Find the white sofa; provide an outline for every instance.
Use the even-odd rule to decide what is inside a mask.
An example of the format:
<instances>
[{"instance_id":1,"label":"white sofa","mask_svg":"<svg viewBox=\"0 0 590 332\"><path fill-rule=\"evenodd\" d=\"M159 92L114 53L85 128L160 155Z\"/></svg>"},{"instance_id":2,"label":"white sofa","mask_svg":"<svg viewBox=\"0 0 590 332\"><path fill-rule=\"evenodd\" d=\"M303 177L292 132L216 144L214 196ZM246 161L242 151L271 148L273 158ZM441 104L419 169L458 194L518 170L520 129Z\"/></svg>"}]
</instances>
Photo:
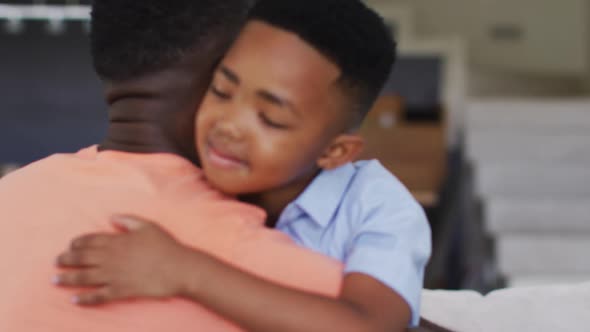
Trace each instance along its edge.
<instances>
[{"instance_id":1,"label":"white sofa","mask_svg":"<svg viewBox=\"0 0 590 332\"><path fill-rule=\"evenodd\" d=\"M521 332L525 331L538 332L573 332L590 331L590 282L578 284L553 286L526 287L505 289L492 292L485 296L473 291L456 291L424 290L422 297L422 317L434 323L452 331L465 332Z\"/></svg>"}]
</instances>

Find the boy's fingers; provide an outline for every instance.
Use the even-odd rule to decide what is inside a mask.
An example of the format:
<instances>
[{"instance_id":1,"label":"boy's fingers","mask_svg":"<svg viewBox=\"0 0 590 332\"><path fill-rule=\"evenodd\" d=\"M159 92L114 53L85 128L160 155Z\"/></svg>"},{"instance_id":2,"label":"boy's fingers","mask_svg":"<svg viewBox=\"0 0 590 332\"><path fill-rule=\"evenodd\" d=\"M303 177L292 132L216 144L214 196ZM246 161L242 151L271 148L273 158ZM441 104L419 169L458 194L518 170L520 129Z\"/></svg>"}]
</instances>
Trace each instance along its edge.
<instances>
[{"instance_id":1,"label":"boy's fingers","mask_svg":"<svg viewBox=\"0 0 590 332\"><path fill-rule=\"evenodd\" d=\"M56 285L67 287L95 287L102 286L106 284L106 280L98 271L94 270L83 270L81 271L72 271L66 272L55 277L53 281Z\"/></svg>"},{"instance_id":2,"label":"boy's fingers","mask_svg":"<svg viewBox=\"0 0 590 332\"><path fill-rule=\"evenodd\" d=\"M90 234L82 236L75 239L71 242L71 248L73 249L94 248L98 248L106 246L112 240L115 235L99 234Z\"/></svg>"},{"instance_id":3,"label":"boy's fingers","mask_svg":"<svg viewBox=\"0 0 590 332\"><path fill-rule=\"evenodd\" d=\"M58 256L57 260L57 264L59 267L72 268L88 267L95 266L102 263L102 255L100 251L92 250L70 250Z\"/></svg>"},{"instance_id":4,"label":"boy's fingers","mask_svg":"<svg viewBox=\"0 0 590 332\"><path fill-rule=\"evenodd\" d=\"M111 218L111 221L115 227L120 229L124 231L137 231L150 226L152 224L147 221L136 217L124 215L116 215Z\"/></svg>"},{"instance_id":5,"label":"boy's fingers","mask_svg":"<svg viewBox=\"0 0 590 332\"><path fill-rule=\"evenodd\" d=\"M83 293L76 295L73 299L73 303L83 306L93 306L105 304L112 301L117 300L109 287L104 287L94 292Z\"/></svg>"}]
</instances>

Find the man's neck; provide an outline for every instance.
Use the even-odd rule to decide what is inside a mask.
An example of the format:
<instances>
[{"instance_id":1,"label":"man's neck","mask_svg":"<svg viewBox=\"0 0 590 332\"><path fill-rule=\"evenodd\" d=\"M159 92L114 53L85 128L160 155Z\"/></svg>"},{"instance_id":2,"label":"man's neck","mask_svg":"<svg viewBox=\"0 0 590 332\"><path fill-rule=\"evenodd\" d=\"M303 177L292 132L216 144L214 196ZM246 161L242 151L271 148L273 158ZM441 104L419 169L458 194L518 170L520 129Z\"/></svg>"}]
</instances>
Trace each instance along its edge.
<instances>
[{"instance_id":1,"label":"man's neck","mask_svg":"<svg viewBox=\"0 0 590 332\"><path fill-rule=\"evenodd\" d=\"M158 101L153 98L141 96L140 97L120 99L113 102L109 110L109 124L106 137L103 142L99 146L99 150L113 150L126 152L143 153L167 152L181 154L164 131L163 124L158 123L159 115L166 110L159 109L163 106Z\"/></svg>"},{"instance_id":2,"label":"man's neck","mask_svg":"<svg viewBox=\"0 0 590 332\"><path fill-rule=\"evenodd\" d=\"M191 86L187 87L183 85L160 87L150 80L146 80L124 84L120 84L114 88L107 87L106 96L109 107L109 124L106 137L99 146L99 151L112 150L135 153L169 153L178 155L188 159L194 163L198 163L194 143L194 115L199 96L193 95Z\"/></svg>"},{"instance_id":3,"label":"man's neck","mask_svg":"<svg viewBox=\"0 0 590 332\"><path fill-rule=\"evenodd\" d=\"M179 155L197 164L198 160L194 140L194 119L197 108L208 86L208 74L214 67L210 60L203 62L199 56L189 54L181 61L164 69L135 78L123 81L105 81L104 95L109 106L109 125L107 135L103 142L99 146L99 150L114 150L138 153L170 153Z\"/></svg>"},{"instance_id":4,"label":"man's neck","mask_svg":"<svg viewBox=\"0 0 590 332\"><path fill-rule=\"evenodd\" d=\"M134 153L169 153L182 155L182 151L177 147L166 139L166 135L162 131L157 125L146 123L110 123L106 137L98 147L99 151L107 150L111 150Z\"/></svg>"}]
</instances>

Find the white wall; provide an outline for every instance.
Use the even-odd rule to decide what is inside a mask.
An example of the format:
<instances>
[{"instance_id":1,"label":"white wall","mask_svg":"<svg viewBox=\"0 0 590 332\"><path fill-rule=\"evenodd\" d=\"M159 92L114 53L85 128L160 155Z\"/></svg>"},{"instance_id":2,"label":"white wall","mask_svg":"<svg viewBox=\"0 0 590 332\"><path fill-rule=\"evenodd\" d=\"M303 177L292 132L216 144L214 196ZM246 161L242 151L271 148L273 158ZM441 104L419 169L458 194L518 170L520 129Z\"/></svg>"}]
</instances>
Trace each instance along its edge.
<instances>
[{"instance_id":1,"label":"white wall","mask_svg":"<svg viewBox=\"0 0 590 332\"><path fill-rule=\"evenodd\" d=\"M590 82L587 83L583 78L564 77L549 75L521 74L507 71L501 71L489 69L482 69L475 66L471 66L469 72L469 79L468 96L473 97L550 97L573 97L585 95L590 91Z\"/></svg>"},{"instance_id":2,"label":"white wall","mask_svg":"<svg viewBox=\"0 0 590 332\"><path fill-rule=\"evenodd\" d=\"M507 95L526 96L549 95L560 96L581 94L590 90L590 8L589 0L366 0L370 4L380 6L387 4L407 7L411 9L415 28L411 29L420 37L430 39L437 36L458 36L466 41L469 66L469 96L500 96ZM520 39L494 39L491 30L499 26L520 28L521 34Z\"/></svg>"},{"instance_id":3,"label":"white wall","mask_svg":"<svg viewBox=\"0 0 590 332\"><path fill-rule=\"evenodd\" d=\"M407 5L415 11L416 32L420 35L430 36L443 35L457 35L470 41L470 59L474 64L494 66L534 72L577 75L580 69L586 69L588 57L588 22L590 18L588 0L375 0L368 2L389 2ZM521 39L496 39L491 35L495 27L513 27L522 32Z\"/></svg>"}]
</instances>

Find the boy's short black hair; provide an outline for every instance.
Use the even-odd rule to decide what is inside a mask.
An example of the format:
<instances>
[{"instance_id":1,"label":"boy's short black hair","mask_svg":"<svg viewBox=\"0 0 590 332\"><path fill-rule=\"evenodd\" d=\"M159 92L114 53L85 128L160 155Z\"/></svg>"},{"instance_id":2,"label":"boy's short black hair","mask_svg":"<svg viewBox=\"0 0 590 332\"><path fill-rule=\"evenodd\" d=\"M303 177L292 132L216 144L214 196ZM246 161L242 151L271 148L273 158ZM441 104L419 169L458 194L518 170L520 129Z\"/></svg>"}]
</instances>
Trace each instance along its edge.
<instances>
[{"instance_id":1,"label":"boy's short black hair","mask_svg":"<svg viewBox=\"0 0 590 332\"><path fill-rule=\"evenodd\" d=\"M94 69L102 79L117 81L127 80L163 69L178 61L189 52L202 50L205 56L220 46L228 46L231 39L240 28L244 21L251 6L252 0L94 0L92 4L90 40Z\"/></svg>"},{"instance_id":2,"label":"boy's short black hair","mask_svg":"<svg viewBox=\"0 0 590 332\"><path fill-rule=\"evenodd\" d=\"M336 64L342 71L341 82L351 96L354 109L360 113L355 125L361 120L371 107L381 91L389 76L396 58L396 44L387 26L379 15L359 0L259 0L250 13L249 19L261 21L296 34Z\"/></svg>"}]
</instances>

